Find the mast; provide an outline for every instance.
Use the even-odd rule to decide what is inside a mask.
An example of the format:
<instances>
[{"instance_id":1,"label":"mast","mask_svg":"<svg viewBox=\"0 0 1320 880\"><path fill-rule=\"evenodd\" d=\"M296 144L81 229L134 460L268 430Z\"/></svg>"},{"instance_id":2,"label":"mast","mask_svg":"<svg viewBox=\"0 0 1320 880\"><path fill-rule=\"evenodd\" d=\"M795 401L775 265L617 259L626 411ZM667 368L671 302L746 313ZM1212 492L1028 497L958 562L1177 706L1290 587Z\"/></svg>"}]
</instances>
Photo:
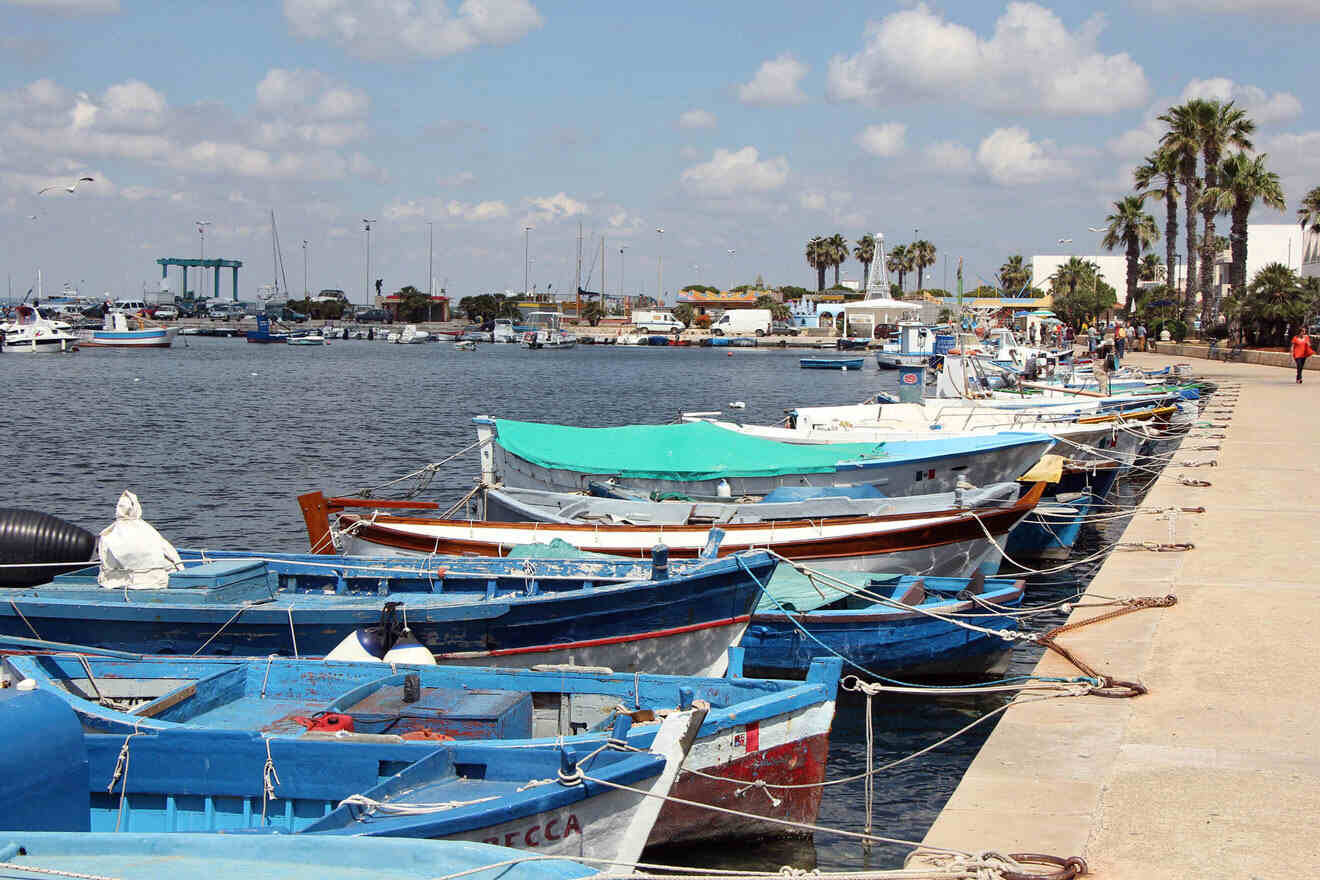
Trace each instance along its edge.
<instances>
[{"instance_id":1,"label":"mast","mask_svg":"<svg viewBox=\"0 0 1320 880\"><path fill-rule=\"evenodd\" d=\"M272 259L273 281L274 290L275 294L274 299L279 302L279 280L278 251L275 226L275 216L272 208L270 213L272 232Z\"/></svg>"},{"instance_id":2,"label":"mast","mask_svg":"<svg viewBox=\"0 0 1320 880\"><path fill-rule=\"evenodd\" d=\"M600 298L601 302L602 312L607 311L605 303L607 287L606 282L606 250L605 237L602 233L601 246L601 256L602 278Z\"/></svg>"},{"instance_id":3,"label":"mast","mask_svg":"<svg viewBox=\"0 0 1320 880\"><path fill-rule=\"evenodd\" d=\"M579 221L579 231L577 239L577 253L575 279L576 316L580 323L582 317L581 282L583 226L582 221Z\"/></svg>"}]
</instances>

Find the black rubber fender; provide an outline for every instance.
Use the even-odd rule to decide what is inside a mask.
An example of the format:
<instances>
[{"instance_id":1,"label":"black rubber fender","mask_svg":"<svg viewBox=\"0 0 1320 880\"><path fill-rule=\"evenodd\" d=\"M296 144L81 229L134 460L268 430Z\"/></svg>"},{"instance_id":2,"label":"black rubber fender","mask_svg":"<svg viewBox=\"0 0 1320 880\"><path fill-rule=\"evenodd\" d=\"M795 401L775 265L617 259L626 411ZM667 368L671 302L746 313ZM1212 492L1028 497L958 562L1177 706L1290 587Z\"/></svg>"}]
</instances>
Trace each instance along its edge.
<instances>
[{"instance_id":1,"label":"black rubber fender","mask_svg":"<svg viewBox=\"0 0 1320 880\"><path fill-rule=\"evenodd\" d=\"M93 564L96 551L97 536L86 530L52 515L24 509L0 508L0 587L27 587L47 582L55 575ZM50 563L68 563L65 567Z\"/></svg>"}]
</instances>

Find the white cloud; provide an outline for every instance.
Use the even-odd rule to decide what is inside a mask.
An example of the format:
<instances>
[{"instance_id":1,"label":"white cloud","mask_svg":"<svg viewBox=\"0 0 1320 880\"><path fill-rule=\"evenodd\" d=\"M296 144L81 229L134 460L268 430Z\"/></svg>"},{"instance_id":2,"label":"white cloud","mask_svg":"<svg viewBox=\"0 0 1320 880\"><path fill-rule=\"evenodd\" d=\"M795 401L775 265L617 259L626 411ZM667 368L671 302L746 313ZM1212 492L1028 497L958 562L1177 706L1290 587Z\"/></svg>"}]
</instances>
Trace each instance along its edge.
<instances>
[{"instance_id":1,"label":"white cloud","mask_svg":"<svg viewBox=\"0 0 1320 880\"><path fill-rule=\"evenodd\" d=\"M481 222L508 217L510 213L509 209L503 201L484 201L477 203L467 203L456 201L450 201L443 207L450 217L473 222Z\"/></svg>"},{"instance_id":2,"label":"white cloud","mask_svg":"<svg viewBox=\"0 0 1320 880\"><path fill-rule=\"evenodd\" d=\"M828 206L828 201L826 196L822 193L811 191L801 193L799 197L799 203L802 209L822 212L826 211Z\"/></svg>"},{"instance_id":3,"label":"white cloud","mask_svg":"<svg viewBox=\"0 0 1320 880\"><path fill-rule=\"evenodd\" d=\"M1194 98L1204 98L1222 101L1233 101L1261 126L1299 117L1302 112L1302 104L1298 98L1287 92L1276 92L1271 95L1258 86L1240 84L1223 77L1202 80L1193 79L1183 91L1178 103Z\"/></svg>"},{"instance_id":4,"label":"white cloud","mask_svg":"<svg viewBox=\"0 0 1320 880\"><path fill-rule=\"evenodd\" d=\"M893 157L904 150L907 125L900 123L886 123L879 125L870 125L857 135L856 142L866 153L878 157Z\"/></svg>"},{"instance_id":5,"label":"white cloud","mask_svg":"<svg viewBox=\"0 0 1320 880\"><path fill-rule=\"evenodd\" d=\"M167 107L165 98L161 93L141 81L133 80L110 86L105 92L101 103L105 109L107 123L118 128L136 131L159 130L163 125Z\"/></svg>"},{"instance_id":6,"label":"white cloud","mask_svg":"<svg viewBox=\"0 0 1320 880\"><path fill-rule=\"evenodd\" d=\"M798 104L807 100L800 87L800 82L810 68L787 52L773 59L762 63L751 80L738 86L737 96L740 101L747 104L766 106Z\"/></svg>"},{"instance_id":7,"label":"white cloud","mask_svg":"<svg viewBox=\"0 0 1320 880\"><path fill-rule=\"evenodd\" d=\"M461 171L455 173L437 178L436 183L441 186L460 186L472 183L476 181L476 175L470 171Z\"/></svg>"},{"instance_id":8,"label":"white cloud","mask_svg":"<svg viewBox=\"0 0 1320 880\"><path fill-rule=\"evenodd\" d=\"M1032 142L1026 130L1018 127L996 129L982 141L976 153L976 160L994 182L1007 186L1033 184L1068 176L1073 173L1072 167L1064 160L1053 157L1054 145L1050 141Z\"/></svg>"},{"instance_id":9,"label":"white cloud","mask_svg":"<svg viewBox=\"0 0 1320 880\"><path fill-rule=\"evenodd\" d=\"M828 68L827 93L832 100L875 103L942 95L986 108L1021 113L1039 112L1055 115L1107 114L1144 103L1150 90L1143 70L1127 53L1104 55L1095 46L1105 20L1094 16L1074 32L1052 11L1030 2L1012 2L996 23L993 34L984 39L970 28L945 20L923 3L868 24L863 47L856 55L832 57Z\"/></svg>"},{"instance_id":10,"label":"white cloud","mask_svg":"<svg viewBox=\"0 0 1320 880\"><path fill-rule=\"evenodd\" d=\"M523 203L527 211L524 217L525 222L544 223L557 219L576 216L588 213L589 209L586 204L569 196L563 191L551 196L524 198Z\"/></svg>"},{"instance_id":11,"label":"white cloud","mask_svg":"<svg viewBox=\"0 0 1320 880\"><path fill-rule=\"evenodd\" d=\"M748 146L736 151L716 149L711 160L691 167L681 173L681 182L696 195L721 198L746 193L763 193L779 188L786 182L789 170L788 160L784 157L761 160L755 147Z\"/></svg>"},{"instance_id":12,"label":"white cloud","mask_svg":"<svg viewBox=\"0 0 1320 880\"><path fill-rule=\"evenodd\" d=\"M386 206L383 210L382 215L385 219L395 221L428 216L428 211L425 205L415 200L410 200L405 202L394 202Z\"/></svg>"},{"instance_id":13,"label":"white cloud","mask_svg":"<svg viewBox=\"0 0 1320 880\"><path fill-rule=\"evenodd\" d=\"M376 60L393 60L401 57L440 58L485 45L501 46L515 42L543 24L543 18L527 0L464 0L452 15L446 3L427 0L283 0L284 15L294 33L301 38L325 40L341 47L357 57Z\"/></svg>"},{"instance_id":14,"label":"white cloud","mask_svg":"<svg viewBox=\"0 0 1320 880\"><path fill-rule=\"evenodd\" d=\"M272 68L256 87L257 105L262 111L273 114L294 114L299 119L338 120L359 118L367 114L370 99L360 90L334 85L328 76L316 70Z\"/></svg>"},{"instance_id":15,"label":"white cloud","mask_svg":"<svg viewBox=\"0 0 1320 880\"><path fill-rule=\"evenodd\" d=\"M7 4L37 10L68 15L85 14L99 14L116 13L120 11L120 5L118 0L2 0Z\"/></svg>"},{"instance_id":16,"label":"white cloud","mask_svg":"<svg viewBox=\"0 0 1320 880\"><path fill-rule=\"evenodd\" d=\"M718 119L714 113L701 109L694 108L679 115L678 124L681 128L692 129L715 128Z\"/></svg>"},{"instance_id":17,"label":"white cloud","mask_svg":"<svg viewBox=\"0 0 1320 880\"><path fill-rule=\"evenodd\" d=\"M939 170L952 173L967 173L975 169L972 152L962 144L951 141L943 141L931 145L927 148L926 155L929 164Z\"/></svg>"}]
</instances>

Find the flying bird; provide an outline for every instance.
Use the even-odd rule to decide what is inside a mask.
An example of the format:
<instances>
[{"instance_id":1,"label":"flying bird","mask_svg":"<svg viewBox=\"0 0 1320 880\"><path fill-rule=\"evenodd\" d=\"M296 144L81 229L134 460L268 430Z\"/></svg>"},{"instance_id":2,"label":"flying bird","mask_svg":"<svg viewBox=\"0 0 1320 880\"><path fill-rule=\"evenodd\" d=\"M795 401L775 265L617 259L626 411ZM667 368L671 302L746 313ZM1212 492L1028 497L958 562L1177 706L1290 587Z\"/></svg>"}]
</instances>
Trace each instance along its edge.
<instances>
[{"instance_id":1,"label":"flying bird","mask_svg":"<svg viewBox=\"0 0 1320 880\"><path fill-rule=\"evenodd\" d=\"M1098 233L1108 231L1103 228L1088 227L1088 230L1094 233Z\"/></svg>"},{"instance_id":2,"label":"flying bird","mask_svg":"<svg viewBox=\"0 0 1320 880\"><path fill-rule=\"evenodd\" d=\"M39 190L38 195L42 195L48 191L62 189L71 194L75 193L78 184L84 182L94 182L94 178L89 176L85 176L78 179L72 183L67 185L52 185Z\"/></svg>"}]
</instances>

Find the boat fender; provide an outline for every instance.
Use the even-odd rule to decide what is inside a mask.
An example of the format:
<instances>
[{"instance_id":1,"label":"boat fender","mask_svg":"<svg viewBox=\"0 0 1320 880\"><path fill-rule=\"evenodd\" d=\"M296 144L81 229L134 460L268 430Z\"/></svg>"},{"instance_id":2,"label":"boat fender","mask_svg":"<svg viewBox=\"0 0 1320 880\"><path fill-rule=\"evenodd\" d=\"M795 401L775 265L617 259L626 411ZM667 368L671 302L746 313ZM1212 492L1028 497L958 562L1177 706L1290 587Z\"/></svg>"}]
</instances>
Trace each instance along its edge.
<instances>
[{"instance_id":1,"label":"boat fender","mask_svg":"<svg viewBox=\"0 0 1320 880\"><path fill-rule=\"evenodd\" d=\"M406 629L395 644L384 655L384 661L389 663L413 665L438 665L431 651L417 640L410 629Z\"/></svg>"},{"instance_id":2,"label":"boat fender","mask_svg":"<svg viewBox=\"0 0 1320 880\"><path fill-rule=\"evenodd\" d=\"M335 733L344 732L351 733L355 732L355 724L352 716L338 713L327 713L310 717L306 716L294 716L292 720L301 725L309 732L316 732Z\"/></svg>"},{"instance_id":3,"label":"boat fender","mask_svg":"<svg viewBox=\"0 0 1320 880\"><path fill-rule=\"evenodd\" d=\"M56 517L33 510L0 507L0 587L27 587L47 582L56 574L95 563L96 537L90 532ZM48 563L70 563L67 570ZM24 563L33 565L25 568Z\"/></svg>"},{"instance_id":4,"label":"boat fender","mask_svg":"<svg viewBox=\"0 0 1320 880\"><path fill-rule=\"evenodd\" d=\"M654 545L651 549L652 569L650 579L654 581L664 580L669 577L669 549L664 543Z\"/></svg>"},{"instance_id":5,"label":"boat fender","mask_svg":"<svg viewBox=\"0 0 1320 880\"><path fill-rule=\"evenodd\" d=\"M349 634L326 655L325 659L332 661L363 662L380 662L385 656L385 649L380 637L379 631L375 628L363 628Z\"/></svg>"},{"instance_id":6,"label":"boat fender","mask_svg":"<svg viewBox=\"0 0 1320 880\"><path fill-rule=\"evenodd\" d=\"M731 498L732 494L731 486L726 479L721 479L716 488L716 496L722 498Z\"/></svg>"}]
</instances>

